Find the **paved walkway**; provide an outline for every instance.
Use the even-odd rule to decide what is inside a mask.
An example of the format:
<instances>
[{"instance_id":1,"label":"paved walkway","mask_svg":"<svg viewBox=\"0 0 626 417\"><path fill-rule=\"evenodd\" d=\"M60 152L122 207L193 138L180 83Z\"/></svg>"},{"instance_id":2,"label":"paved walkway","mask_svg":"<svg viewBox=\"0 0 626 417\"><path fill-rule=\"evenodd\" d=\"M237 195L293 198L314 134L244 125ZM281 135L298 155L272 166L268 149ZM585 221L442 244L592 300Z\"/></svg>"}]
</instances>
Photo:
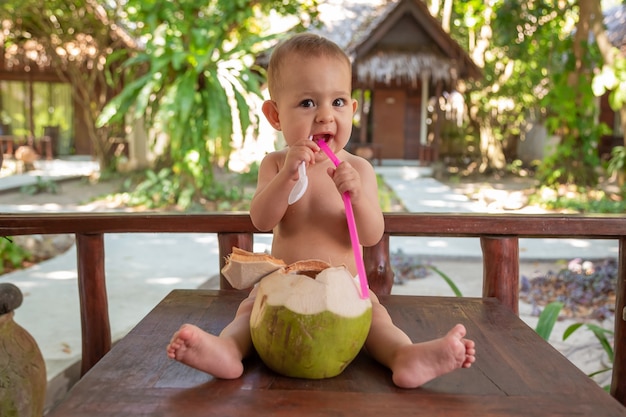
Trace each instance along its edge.
<instances>
[{"instance_id":1,"label":"paved walkway","mask_svg":"<svg viewBox=\"0 0 626 417\"><path fill-rule=\"evenodd\" d=\"M35 162L35 169L20 175L13 175L0 177L0 192L3 192L22 189L22 187L36 184L38 180L45 181L61 181L89 175L98 170L98 163L88 158L82 157L74 157L64 160L56 159L51 161L45 160L39 160ZM6 207L2 207L0 212L5 212L5 210L13 211L13 209Z\"/></svg>"},{"instance_id":2,"label":"paved walkway","mask_svg":"<svg viewBox=\"0 0 626 417\"><path fill-rule=\"evenodd\" d=\"M123 336L165 296L173 289L217 285L215 277L218 273L218 245L216 236L209 234L107 234L105 239L107 286L112 333L115 340ZM50 386L50 401L63 394L67 388L68 382L76 378L76 366L69 368L79 362L81 347L75 247L66 253L28 269L14 272L1 277L3 281L15 283L25 293L24 303L16 312L15 319L33 335L40 347L45 358ZM454 192L447 186L431 178L428 169L400 165L376 167L410 212L486 212L484 207ZM480 295L482 282L479 240L470 238L398 238L391 239L391 251L402 250L422 257L425 261L436 258L445 259L452 262L449 270L435 263L454 279L457 269L461 276L458 282L465 295ZM617 255L617 243L612 241L587 241L576 239L521 239L520 244L520 258L527 261L569 259L576 257L595 259ZM94 169L94 164L88 161L52 161L34 175L0 178L0 191L33 183L40 174L44 180L87 175ZM260 235L255 238L255 251L264 251L270 247L271 236ZM421 293L431 294L446 290L438 280L434 289L422 283ZM415 286L397 286L397 293L413 293ZM15 205L0 206L0 212L16 212ZM471 275L473 280L462 276L469 270ZM455 265L455 261L466 261Z\"/></svg>"}]
</instances>

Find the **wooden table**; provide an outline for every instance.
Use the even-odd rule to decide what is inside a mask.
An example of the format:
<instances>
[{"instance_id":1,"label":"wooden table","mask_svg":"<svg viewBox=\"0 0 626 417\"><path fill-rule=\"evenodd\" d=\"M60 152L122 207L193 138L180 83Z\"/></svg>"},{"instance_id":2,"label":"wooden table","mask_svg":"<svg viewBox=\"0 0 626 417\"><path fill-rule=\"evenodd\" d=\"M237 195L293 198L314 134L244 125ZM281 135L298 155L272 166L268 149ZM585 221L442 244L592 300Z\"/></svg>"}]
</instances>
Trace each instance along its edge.
<instances>
[{"instance_id":1,"label":"wooden table","mask_svg":"<svg viewBox=\"0 0 626 417\"><path fill-rule=\"evenodd\" d=\"M626 416L626 409L546 342L509 310L494 299L403 296L381 296L381 301L389 310L395 322L417 342L442 335L457 322L465 323L469 336L477 343L477 361L472 368L459 370L430 382L416 390L399 389L392 384L390 372L363 353L338 377L324 380L304 380L282 377L271 372L255 357L246 360L246 371L239 380L219 380L168 359L165 354L165 347L174 331L184 322L194 323L216 334L230 321L243 294L234 291L177 290L171 293L78 382L66 398L49 416L127 417L132 416L341 416L378 417L419 415L436 416Z\"/></svg>"}]
</instances>

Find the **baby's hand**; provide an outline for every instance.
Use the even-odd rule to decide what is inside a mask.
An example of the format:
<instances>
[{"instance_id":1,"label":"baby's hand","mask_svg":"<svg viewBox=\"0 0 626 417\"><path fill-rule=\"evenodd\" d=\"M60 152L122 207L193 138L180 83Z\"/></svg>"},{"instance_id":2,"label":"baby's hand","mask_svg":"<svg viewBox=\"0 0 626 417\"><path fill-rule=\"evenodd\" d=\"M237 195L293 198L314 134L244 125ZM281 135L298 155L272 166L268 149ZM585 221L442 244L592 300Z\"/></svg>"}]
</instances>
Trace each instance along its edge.
<instances>
[{"instance_id":1,"label":"baby's hand","mask_svg":"<svg viewBox=\"0 0 626 417\"><path fill-rule=\"evenodd\" d=\"M283 169L287 171L291 175L297 177L298 167L303 160L308 165L315 163L315 153L319 151L319 146L312 141L307 139L303 139L290 146L283 165Z\"/></svg>"},{"instance_id":2,"label":"baby's hand","mask_svg":"<svg viewBox=\"0 0 626 417\"><path fill-rule=\"evenodd\" d=\"M360 176L357 170L353 168L350 163L344 161L335 168L329 168L328 173L332 178L338 190L341 194L348 192L350 195L352 202L358 201L361 195L361 191L362 185Z\"/></svg>"}]
</instances>

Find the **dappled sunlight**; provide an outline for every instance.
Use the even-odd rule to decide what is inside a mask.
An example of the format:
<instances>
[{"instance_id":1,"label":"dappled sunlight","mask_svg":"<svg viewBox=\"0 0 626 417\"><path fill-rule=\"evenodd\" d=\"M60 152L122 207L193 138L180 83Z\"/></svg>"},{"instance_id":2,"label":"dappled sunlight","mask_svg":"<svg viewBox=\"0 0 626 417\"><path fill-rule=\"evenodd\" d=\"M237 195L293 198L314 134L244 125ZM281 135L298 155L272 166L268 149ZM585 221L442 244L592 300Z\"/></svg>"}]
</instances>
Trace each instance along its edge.
<instances>
[{"instance_id":1,"label":"dappled sunlight","mask_svg":"<svg viewBox=\"0 0 626 417\"><path fill-rule=\"evenodd\" d=\"M520 253L530 258L538 258L568 260L576 258L602 258L606 257L617 256L619 252L617 241L600 239L588 240L569 238L522 238L519 242L519 247ZM534 250L532 255L528 255L533 247L539 247ZM598 253L598 248L602 248L602 252Z\"/></svg>"},{"instance_id":2,"label":"dappled sunlight","mask_svg":"<svg viewBox=\"0 0 626 417\"><path fill-rule=\"evenodd\" d=\"M420 172L414 167L404 166L401 171L401 175L402 179L406 180L410 180L415 179L420 177Z\"/></svg>"},{"instance_id":3,"label":"dappled sunlight","mask_svg":"<svg viewBox=\"0 0 626 417\"><path fill-rule=\"evenodd\" d=\"M184 281L182 278L178 277L163 277L159 278L149 278L144 281L148 284L162 285L167 286L172 286L183 283Z\"/></svg>"},{"instance_id":4,"label":"dappled sunlight","mask_svg":"<svg viewBox=\"0 0 626 417\"><path fill-rule=\"evenodd\" d=\"M202 244L215 243L217 242L217 238L216 235L203 235L197 236L199 235L194 235L192 239L197 242Z\"/></svg>"},{"instance_id":5,"label":"dappled sunlight","mask_svg":"<svg viewBox=\"0 0 626 417\"><path fill-rule=\"evenodd\" d=\"M457 202L453 202L444 200L422 200L422 204L427 208L439 208L437 209L445 208L452 209L451 210L448 211L453 211L452 208L453 209L457 207ZM436 210L439 211L443 211L441 210Z\"/></svg>"},{"instance_id":6,"label":"dappled sunlight","mask_svg":"<svg viewBox=\"0 0 626 417\"><path fill-rule=\"evenodd\" d=\"M46 273L38 273L32 274L37 278L53 280L77 280L77 272L74 270L56 270L58 271L53 271Z\"/></svg>"},{"instance_id":7,"label":"dappled sunlight","mask_svg":"<svg viewBox=\"0 0 626 417\"><path fill-rule=\"evenodd\" d=\"M567 239L567 241L571 246L579 248L586 248L591 246L592 242L590 241L585 241L577 239Z\"/></svg>"},{"instance_id":8,"label":"dappled sunlight","mask_svg":"<svg viewBox=\"0 0 626 417\"><path fill-rule=\"evenodd\" d=\"M448 242L441 240L432 240L427 243L427 246L433 248L445 248L449 247L449 242Z\"/></svg>"},{"instance_id":9,"label":"dappled sunlight","mask_svg":"<svg viewBox=\"0 0 626 417\"><path fill-rule=\"evenodd\" d=\"M424 187L424 192L427 193L447 193L451 192L449 187L442 184L438 186L428 186ZM464 198L465 201L467 201L467 198Z\"/></svg>"},{"instance_id":10,"label":"dappled sunlight","mask_svg":"<svg viewBox=\"0 0 626 417\"><path fill-rule=\"evenodd\" d=\"M31 213L48 212L52 213L59 212L64 212L68 213L75 212L87 213L98 212L108 212L112 211L119 212L133 212L134 208L119 208L116 202L107 203L99 200L99 202L89 203L80 205L76 204L63 204L55 203L33 204L13 204L9 207L11 212L20 213Z\"/></svg>"},{"instance_id":11,"label":"dappled sunlight","mask_svg":"<svg viewBox=\"0 0 626 417\"><path fill-rule=\"evenodd\" d=\"M13 210L16 212L53 212L64 211L65 206L59 204L51 203L46 204L22 204L12 205Z\"/></svg>"},{"instance_id":12,"label":"dappled sunlight","mask_svg":"<svg viewBox=\"0 0 626 417\"><path fill-rule=\"evenodd\" d=\"M94 212L105 212L110 211L131 213L136 211L133 207L119 208L119 203L115 201L108 202L103 200L104 201L100 201L83 205L77 206L72 209L81 212L89 213Z\"/></svg>"},{"instance_id":13,"label":"dappled sunlight","mask_svg":"<svg viewBox=\"0 0 626 417\"><path fill-rule=\"evenodd\" d=\"M17 282L12 283L20 288L20 290L24 293L24 297L28 295L28 291L27 290L36 288L41 286L41 283L36 281L21 281Z\"/></svg>"}]
</instances>

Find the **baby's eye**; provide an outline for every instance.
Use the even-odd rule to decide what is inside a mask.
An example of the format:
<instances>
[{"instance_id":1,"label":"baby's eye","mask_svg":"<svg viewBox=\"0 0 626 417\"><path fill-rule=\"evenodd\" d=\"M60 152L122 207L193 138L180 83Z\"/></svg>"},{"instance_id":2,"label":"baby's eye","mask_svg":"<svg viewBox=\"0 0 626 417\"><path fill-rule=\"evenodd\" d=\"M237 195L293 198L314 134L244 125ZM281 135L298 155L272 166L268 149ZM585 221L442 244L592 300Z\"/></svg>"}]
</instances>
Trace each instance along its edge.
<instances>
[{"instance_id":1,"label":"baby's eye","mask_svg":"<svg viewBox=\"0 0 626 417\"><path fill-rule=\"evenodd\" d=\"M346 103L346 101L342 98L338 98L333 101L333 106L340 107L344 106Z\"/></svg>"},{"instance_id":2,"label":"baby's eye","mask_svg":"<svg viewBox=\"0 0 626 417\"><path fill-rule=\"evenodd\" d=\"M302 101L301 100L300 106L302 107L309 108L314 106L314 103L312 99L306 99Z\"/></svg>"}]
</instances>

